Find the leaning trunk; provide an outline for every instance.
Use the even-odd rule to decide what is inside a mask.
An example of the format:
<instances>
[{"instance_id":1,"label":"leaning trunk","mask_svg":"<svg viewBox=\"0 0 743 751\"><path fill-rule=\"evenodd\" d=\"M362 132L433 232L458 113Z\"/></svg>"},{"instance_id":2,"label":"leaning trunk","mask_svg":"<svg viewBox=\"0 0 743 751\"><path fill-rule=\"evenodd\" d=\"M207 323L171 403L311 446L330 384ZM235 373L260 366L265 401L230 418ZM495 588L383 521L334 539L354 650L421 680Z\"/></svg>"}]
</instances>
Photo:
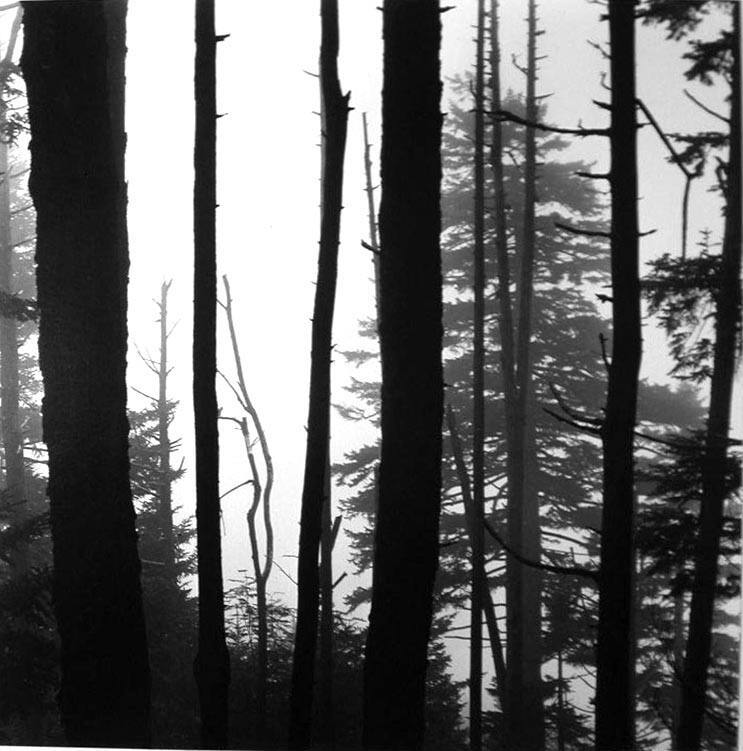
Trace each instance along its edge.
<instances>
[{"instance_id":1,"label":"leaning trunk","mask_svg":"<svg viewBox=\"0 0 743 751\"><path fill-rule=\"evenodd\" d=\"M316 291L313 315L309 407L305 467L300 524L297 615L294 649L290 707L289 744L292 749L304 749L310 746L316 650L318 633L319 581L318 562L322 525L322 510L325 493L325 476L329 456L332 328L337 274L337 262L342 204L343 164L347 129L348 97L341 93L337 65L339 42L337 0L321 0L321 33L320 72L323 119L321 228Z\"/></svg>"},{"instance_id":2,"label":"leaning trunk","mask_svg":"<svg viewBox=\"0 0 743 751\"><path fill-rule=\"evenodd\" d=\"M698 751L702 739L707 679L709 667L718 566L719 546L726 489L732 387L735 374L736 341L740 322L741 220L741 142L740 7L736 2L733 7L732 73L731 88L730 143L726 192L726 214L720 274L716 300L716 335L704 459L702 470L702 492L688 635L682 681L681 714L677 737L677 748L681 751Z\"/></svg>"},{"instance_id":3,"label":"leaning trunk","mask_svg":"<svg viewBox=\"0 0 743 751\"><path fill-rule=\"evenodd\" d=\"M599 613L597 643L596 728L596 747L598 751L611 751L634 748L634 723L632 623L634 553L633 548L634 506L633 436L635 428L638 378L641 356L641 334L638 250L637 172L634 2L609 0L609 29L611 49L611 240L612 320L613 341L605 415L602 431L603 457L603 502L601 532L601 571L599 581Z\"/></svg>"},{"instance_id":4,"label":"leaning trunk","mask_svg":"<svg viewBox=\"0 0 743 751\"><path fill-rule=\"evenodd\" d=\"M203 748L225 748L228 742L228 691L230 676L229 658L225 638L218 476L219 464L217 419L218 413L215 384L216 372L216 43L214 19L214 0L197 0L195 20L196 57L195 62L195 88L196 120L194 160L194 292L193 369L193 389L196 460L196 508L199 610L198 650L194 666L200 702L201 744Z\"/></svg>"},{"instance_id":5,"label":"leaning trunk","mask_svg":"<svg viewBox=\"0 0 743 751\"><path fill-rule=\"evenodd\" d=\"M127 271L126 190L124 171L124 72L126 3L48 3L24 2L25 26L22 66L28 94L32 162L30 188L37 215L37 278L40 315L39 354L44 387L43 430L49 456L49 485L54 571L54 604L60 641L61 685L59 696L62 724L70 746L146 746L149 742L150 681L142 603L134 510L129 482L128 425L126 414Z\"/></svg>"},{"instance_id":6,"label":"leaning trunk","mask_svg":"<svg viewBox=\"0 0 743 751\"><path fill-rule=\"evenodd\" d=\"M440 508L443 389L441 356L442 336L442 310L440 242L441 123L440 104L441 89L439 55L441 34L440 9L433 0L385 0L383 12L384 55L381 170L382 198L380 213L380 343L382 364L381 453L371 609L364 664L363 737L365 749L421 749L423 741L427 649L432 617L432 595L438 556L438 525Z\"/></svg>"}]
</instances>

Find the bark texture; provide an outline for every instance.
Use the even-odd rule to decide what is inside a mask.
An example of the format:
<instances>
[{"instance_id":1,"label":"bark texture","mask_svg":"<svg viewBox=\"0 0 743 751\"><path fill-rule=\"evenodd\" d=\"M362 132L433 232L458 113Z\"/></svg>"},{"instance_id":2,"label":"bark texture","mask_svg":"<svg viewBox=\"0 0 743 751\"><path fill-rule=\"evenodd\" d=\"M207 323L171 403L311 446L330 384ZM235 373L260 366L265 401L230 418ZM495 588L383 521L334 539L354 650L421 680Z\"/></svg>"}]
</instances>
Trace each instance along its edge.
<instances>
[{"instance_id":1,"label":"bark texture","mask_svg":"<svg viewBox=\"0 0 743 751\"><path fill-rule=\"evenodd\" d=\"M639 247L638 221L634 2L609 0L609 30L611 50L611 166L610 170L611 206L612 349L604 423L602 427L603 461L603 502L601 532L601 568L599 578L599 614L597 644L596 729L596 751L622 751L634 748L634 674L632 617L634 564L634 475L633 434L635 429L638 379L642 350L638 251Z\"/></svg>"},{"instance_id":2,"label":"bark texture","mask_svg":"<svg viewBox=\"0 0 743 751\"><path fill-rule=\"evenodd\" d=\"M128 424L126 415L127 259L124 106L125 0L113 2L26 2L22 67L28 94L32 160L30 188L37 214L37 275L40 316L39 353L44 386L43 431L49 454L49 484L54 566L54 603L61 648L61 687L59 697L62 722L68 743L77 746L146 746L149 741L150 681L142 606L134 511L129 483Z\"/></svg>"},{"instance_id":3,"label":"bark texture","mask_svg":"<svg viewBox=\"0 0 743 751\"><path fill-rule=\"evenodd\" d=\"M229 657L225 640L223 578L222 571L219 488L218 413L215 384L216 372L216 319L217 297L216 242L216 48L214 0L195 0L195 80L194 215L194 316L193 347L193 392L196 457L196 509L199 609L198 649L194 669L199 694L201 746L205 748L225 748L228 743L228 695L230 676Z\"/></svg>"},{"instance_id":4,"label":"bark texture","mask_svg":"<svg viewBox=\"0 0 743 751\"><path fill-rule=\"evenodd\" d=\"M433 0L385 0L383 11L384 57L381 164L382 194L380 213L380 340L382 360L382 437L371 612L365 654L363 714L363 742L366 749L390 751L420 749L423 744L426 661L432 614L432 592L438 560L438 527L440 506L443 391L441 356L442 332L442 306L440 244L441 123L440 104L441 91L439 55L441 31L438 3Z\"/></svg>"},{"instance_id":5,"label":"bark texture","mask_svg":"<svg viewBox=\"0 0 743 751\"><path fill-rule=\"evenodd\" d=\"M313 694L318 633L319 585L319 555L330 433L331 348L342 203L343 171L348 111L348 96L342 94L338 77L337 59L339 49L338 0L321 0L321 35L320 72L323 124L321 192L321 224L317 282L313 314L309 406L305 466L300 524L297 617L294 650L290 706L289 744L292 749L308 749L312 739Z\"/></svg>"},{"instance_id":6,"label":"bark texture","mask_svg":"<svg viewBox=\"0 0 743 751\"><path fill-rule=\"evenodd\" d=\"M735 375L736 343L740 331L741 213L741 82L740 59L740 5L733 4L733 27L730 128L730 146L725 193L726 213L719 286L716 297L715 343L704 461L702 469L702 494L687 642L681 689L681 709L676 741L678 751L699 751L702 739L716 590L720 538L725 500L732 390Z\"/></svg>"}]
</instances>

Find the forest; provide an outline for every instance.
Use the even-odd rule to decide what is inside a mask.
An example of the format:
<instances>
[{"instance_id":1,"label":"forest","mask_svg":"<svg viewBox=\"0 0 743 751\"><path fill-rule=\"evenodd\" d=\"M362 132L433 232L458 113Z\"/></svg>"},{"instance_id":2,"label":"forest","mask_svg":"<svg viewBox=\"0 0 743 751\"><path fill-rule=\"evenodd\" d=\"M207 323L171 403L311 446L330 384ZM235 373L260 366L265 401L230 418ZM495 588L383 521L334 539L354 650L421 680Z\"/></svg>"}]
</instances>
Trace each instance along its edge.
<instances>
[{"instance_id":1,"label":"forest","mask_svg":"<svg viewBox=\"0 0 743 751\"><path fill-rule=\"evenodd\" d=\"M741 383L741 41L739 0L423 0L243 3L238 0L32 0L0 4L0 745L20 746L351 751L729 751L740 747Z\"/></svg>"}]
</instances>

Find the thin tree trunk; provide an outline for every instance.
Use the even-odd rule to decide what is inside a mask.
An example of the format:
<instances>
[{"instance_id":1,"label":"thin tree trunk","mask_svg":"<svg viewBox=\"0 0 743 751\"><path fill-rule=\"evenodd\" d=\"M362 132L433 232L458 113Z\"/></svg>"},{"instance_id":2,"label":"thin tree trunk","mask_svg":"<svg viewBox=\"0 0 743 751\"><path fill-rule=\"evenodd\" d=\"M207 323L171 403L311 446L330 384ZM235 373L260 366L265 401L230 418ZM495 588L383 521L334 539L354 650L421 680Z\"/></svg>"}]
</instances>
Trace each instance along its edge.
<instances>
[{"instance_id":1,"label":"thin tree trunk","mask_svg":"<svg viewBox=\"0 0 743 751\"><path fill-rule=\"evenodd\" d=\"M297 622L295 636L290 706L289 744L292 749L304 749L310 746L315 664L318 633L319 580L318 560L322 526L322 510L325 493L325 477L329 455L332 329L337 273L337 261L342 203L343 169L348 113L348 96L341 93L337 67L339 41L337 0L321 0L321 25L320 76L323 114L321 227L317 282L313 316L309 406L306 452L299 539Z\"/></svg>"},{"instance_id":2,"label":"thin tree trunk","mask_svg":"<svg viewBox=\"0 0 743 751\"><path fill-rule=\"evenodd\" d=\"M40 315L39 354L44 385L43 428L49 455L49 485L54 566L54 603L61 648L61 687L59 697L62 723L68 743L75 746L145 746L149 743L150 683L133 504L129 482L128 427L126 412L127 271L126 186L124 175L124 69L126 1L111 3L24 3L24 46L22 65L28 96L32 162L30 188L37 214L37 278Z\"/></svg>"},{"instance_id":3,"label":"thin tree trunk","mask_svg":"<svg viewBox=\"0 0 743 751\"><path fill-rule=\"evenodd\" d=\"M514 331L514 324L511 299L503 160L502 125L496 117L492 124L491 165L493 171L496 264L498 284L498 323L500 339L500 357L503 382L508 496L507 523L509 543L521 550L521 528L520 511L511 500L518 482L516 455L515 429L518 420L516 410L517 400ZM506 659L507 671L505 724L506 745L515 747L519 740L517 717L523 692L521 666L523 652L521 616L521 588L520 565L509 555L506 560L506 606L507 620ZM490 9L491 35L490 59L491 79L491 107L494 112L501 108L498 0L492 0Z\"/></svg>"},{"instance_id":4,"label":"thin tree trunk","mask_svg":"<svg viewBox=\"0 0 743 751\"><path fill-rule=\"evenodd\" d=\"M672 710L673 735L674 749L680 726L681 714L681 684L679 678L683 672L683 666L685 635L685 604L683 592L679 592L674 597L673 636L673 667Z\"/></svg>"},{"instance_id":5,"label":"thin tree trunk","mask_svg":"<svg viewBox=\"0 0 743 751\"><path fill-rule=\"evenodd\" d=\"M718 571L719 544L726 491L732 386L735 374L736 340L740 316L741 220L741 103L740 48L740 5L735 3L732 10L733 18L730 142L726 191L726 214L720 274L720 285L716 297L716 334L702 480L699 527L695 553L694 574L682 684L681 713L677 742L678 751L697 751L701 746L714 615L715 595Z\"/></svg>"},{"instance_id":6,"label":"thin tree trunk","mask_svg":"<svg viewBox=\"0 0 743 751\"><path fill-rule=\"evenodd\" d=\"M433 583L438 562L438 527L440 507L443 381L441 357L442 335L442 285L440 252L441 114L440 51L441 29L439 4L430 0L385 0L383 11L384 63L382 106L382 199L380 211L380 332L382 363L382 440L371 610L364 665L363 740L366 750L421 749L423 741L427 650L432 618Z\"/></svg>"},{"instance_id":7,"label":"thin tree trunk","mask_svg":"<svg viewBox=\"0 0 743 751\"><path fill-rule=\"evenodd\" d=\"M332 532L333 527L331 501L330 467L328 462L326 477L325 500L323 505L322 520L320 574L320 592L321 598L320 609L318 698L319 696L317 739L318 747L322 749L334 749L333 673L334 669L333 638L333 582L332 551L333 547Z\"/></svg>"},{"instance_id":8,"label":"thin tree trunk","mask_svg":"<svg viewBox=\"0 0 743 751\"><path fill-rule=\"evenodd\" d=\"M557 712L557 716L556 720L557 728L557 747L558 751L565 751L566 746L565 741L565 733L564 722L565 718L564 699L563 676L563 657L562 650L558 650L557 661L558 659Z\"/></svg>"},{"instance_id":9,"label":"thin tree trunk","mask_svg":"<svg viewBox=\"0 0 743 751\"><path fill-rule=\"evenodd\" d=\"M173 530L172 487L172 473L170 461L171 447L169 434L170 414L167 396L167 380L170 370L168 366L168 339L167 298L170 282L164 282L161 286L161 296L159 304L160 316L160 357L158 373L159 388L157 405L158 415L158 450L160 481L158 505L163 546L165 568L169 581L177 587L177 577L175 569L175 548Z\"/></svg>"},{"instance_id":10,"label":"thin tree trunk","mask_svg":"<svg viewBox=\"0 0 743 751\"><path fill-rule=\"evenodd\" d=\"M477 13L477 38L475 91L474 174L474 256L473 367L472 389L473 399L473 423L472 446L473 484L470 530L471 574L469 697L469 751L480 751L482 747L482 606L484 585L484 526L482 521L484 513L484 413L485 409L484 390L484 299L485 277L484 245L484 54L485 18L484 0L478 0Z\"/></svg>"},{"instance_id":11,"label":"thin tree trunk","mask_svg":"<svg viewBox=\"0 0 743 751\"><path fill-rule=\"evenodd\" d=\"M506 666L503 655L503 649L493 601L484 568L485 564L483 559L483 580L484 586L482 607L484 611L496 679L496 683L501 712L506 716ZM451 405L447 404L446 409L447 422L457 474L462 492L468 531L470 537L474 524L478 523L482 524L482 518L478 519L472 513L473 506L469 480L455 418Z\"/></svg>"},{"instance_id":12,"label":"thin tree trunk","mask_svg":"<svg viewBox=\"0 0 743 751\"><path fill-rule=\"evenodd\" d=\"M634 723L632 623L634 552L633 548L634 506L633 436L635 427L638 379L641 357L640 293L638 255L639 237L638 233L634 2L609 0L609 31L611 47L611 254L613 341L604 424L602 430L603 456L603 502L601 532L601 565L599 583L599 615L597 644L596 751L614 751L634 748Z\"/></svg>"},{"instance_id":13,"label":"thin tree trunk","mask_svg":"<svg viewBox=\"0 0 743 751\"><path fill-rule=\"evenodd\" d=\"M268 619L267 584L273 565L273 532L270 503L274 479L274 468L266 434L257 411L249 395L243 369L234 321L231 292L228 277L224 275L225 302L223 306L226 315L237 376L237 388L234 392L240 404L252 421L256 431L266 469L265 487L261 485L260 475L252 448L247 418L238 421L242 432L252 478L253 492L253 501L247 513L247 520L252 561L256 586L256 610L258 638L258 657L256 707L256 739L260 744L265 740L268 705ZM266 548L264 562L261 566L256 521L256 517L262 500L263 506L263 518Z\"/></svg>"},{"instance_id":14,"label":"thin tree trunk","mask_svg":"<svg viewBox=\"0 0 743 751\"><path fill-rule=\"evenodd\" d=\"M367 195L370 246L373 257L373 262L375 293L375 309L377 326L379 321L379 256L380 250L378 240L376 211L374 197L374 189L372 175L372 165L370 153L371 149L369 142L366 113L362 113L364 145L364 159L366 184L365 191Z\"/></svg>"},{"instance_id":15,"label":"thin tree trunk","mask_svg":"<svg viewBox=\"0 0 743 751\"><path fill-rule=\"evenodd\" d=\"M524 189L524 213L518 284L518 326L516 340L516 379L517 401L514 429L514 448L515 452L513 496L509 495L509 502L520 516L520 550L531 560L540 561L541 553L539 500L534 480L537 471L534 403L535 397L532 379L531 344L533 329L533 295L536 241L535 220L536 192L536 145L535 128L526 126L525 131ZM521 664L518 668L521 681L517 715L512 712L514 723L511 741L519 740L514 747L530 751L541 751L545 742L544 713L541 678L542 649L541 644L541 571L514 562L521 598L518 620L521 626L520 640ZM536 91L537 69L536 47L537 25L535 0L528 0L528 21L526 99L526 120L533 123L538 120Z\"/></svg>"},{"instance_id":16,"label":"thin tree trunk","mask_svg":"<svg viewBox=\"0 0 743 751\"><path fill-rule=\"evenodd\" d=\"M229 658L225 638L223 580L222 571L219 489L218 411L215 386L216 370L216 68L216 46L214 0L195 0L195 39L196 43L195 82L196 123L194 157L194 301L193 380L194 420L196 447L196 508L199 608L198 650L194 666L200 702L201 744L203 748L225 748L228 744L228 695L230 676Z\"/></svg>"}]
</instances>

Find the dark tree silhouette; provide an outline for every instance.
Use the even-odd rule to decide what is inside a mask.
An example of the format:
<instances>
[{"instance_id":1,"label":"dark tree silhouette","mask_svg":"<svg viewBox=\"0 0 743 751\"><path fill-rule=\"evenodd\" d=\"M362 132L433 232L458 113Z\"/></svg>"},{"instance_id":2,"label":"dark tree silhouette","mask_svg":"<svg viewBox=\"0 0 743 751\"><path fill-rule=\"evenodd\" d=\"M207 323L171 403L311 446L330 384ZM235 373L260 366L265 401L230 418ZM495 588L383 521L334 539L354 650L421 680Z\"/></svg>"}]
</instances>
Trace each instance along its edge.
<instances>
[{"instance_id":1,"label":"dark tree silhouette","mask_svg":"<svg viewBox=\"0 0 743 751\"><path fill-rule=\"evenodd\" d=\"M40 317L39 354L44 385L43 428L49 455L49 485L54 565L54 601L61 648L61 687L59 697L62 721L69 744L80 746L146 746L149 741L150 685L133 504L129 480L125 375L126 367L127 253L124 108L125 1L105 3L55 2L23 3L25 16L22 67L28 95L32 164L29 188L37 211L37 276Z\"/></svg>"},{"instance_id":2,"label":"dark tree silhouette","mask_svg":"<svg viewBox=\"0 0 743 751\"><path fill-rule=\"evenodd\" d=\"M611 50L611 137L610 141L612 326L612 347L605 415L601 431L603 450L603 500L601 524L601 552L597 646L596 719L596 750L603 751L634 748L634 660L632 623L634 564L634 434L636 419L638 380L641 356L641 338L637 172L637 133L635 70L635 3L624 0L609 0L609 31Z\"/></svg>"},{"instance_id":3,"label":"dark tree silhouette","mask_svg":"<svg viewBox=\"0 0 743 751\"><path fill-rule=\"evenodd\" d=\"M485 138L484 127L484 90L485 0L478 0L475 79L474 95L475 101L474 177L473 270L474 306L473 317L472 402L473 406L472 431L472 504L470 511L471 584L469 700L469 751L479 751L482 747L482 620L485 583L484 556L484 529L483 525L485 494L484 442L485 438L484 340L485 316L485 246L484 237L485 209L484 200L485 186L484 163Z\"/></svg>"},{"instance_id":4,"label":"dark tree silhouette","mask_svg":"<svg viewBox=\"0 0 743 751\"><path fill-rule=\"evenodd\" d=\"M338 0L321 0L321 30L320 75L323 127L321 192L321 225L317 283L313 314L309 406L307 426L307 442L300 525L297 618L294 653L289 730L289 742L292 749L304 749L310 745L315 660L318 630L319 578L318 564L322 527L322 510L326 493L326 474L328 470L330 421L330 382L332 334L342 202L343 172L348 110L348 95L342 94L338 77L337 60L339 47Z\"/></svg>"},{"instance_id":5,"label":"dark tree silhouette","mask_svg":"<svg viewBox=\"0 0 743 751\"><path fill-rule=\"evenodd\" d=\"M194 163L194 317L193 344L193 393L196 454L196 511L199 603L199 627L198 650L194 666L200 702L201 744L204 748L225 748L228 742L228 693L230 676L229 657L225 640L224 609L220 524L218 426L218 411L215 386L216 370L216 321L217 299L216 241L216 46L214 0L197 0L195 8L195 99L196 109Z\"/></svg>"},{"instance_id":6,"label":"dark tree silhouette","mask_svg":"<svg viewBox=\"0 0 743 751\"><path fill-rule=\"evenodd\" d=\"M701 745L712 634L720 542L723 520L724 502L728 494L727 475L732 389L735 372L736 351L740 328L741 214L741 99L740 48L740 4L734 2L732 11L733 27L730 42L731 72L729 155L723 189L725 201L725 227L716 295L715 340L704 456L702 464L702 487L698 535L696 544L689 630L681 683L681 707L676 742L679 751L698 751Z\"/></svg>"},{"instance_id":7,"label":"dark tree silhouette","mask_svg":"<svg viewBox=\"0 0 743 751\"><path fill-rule=\"evenodd\" d=\"M426 660L432 613L432 593L438 558L438 525L440 512L443 391L441 356L442 316L440 240L441 126L440 101L441 93L439 56L441 28L439 4L433 0L385 0L383 11L384 59L382 117L380 240L380 341L382 365L382 440L370 624L365 653L363 742L367 749L419 749L423 744Z\"/></svg>"}]
</instances>

